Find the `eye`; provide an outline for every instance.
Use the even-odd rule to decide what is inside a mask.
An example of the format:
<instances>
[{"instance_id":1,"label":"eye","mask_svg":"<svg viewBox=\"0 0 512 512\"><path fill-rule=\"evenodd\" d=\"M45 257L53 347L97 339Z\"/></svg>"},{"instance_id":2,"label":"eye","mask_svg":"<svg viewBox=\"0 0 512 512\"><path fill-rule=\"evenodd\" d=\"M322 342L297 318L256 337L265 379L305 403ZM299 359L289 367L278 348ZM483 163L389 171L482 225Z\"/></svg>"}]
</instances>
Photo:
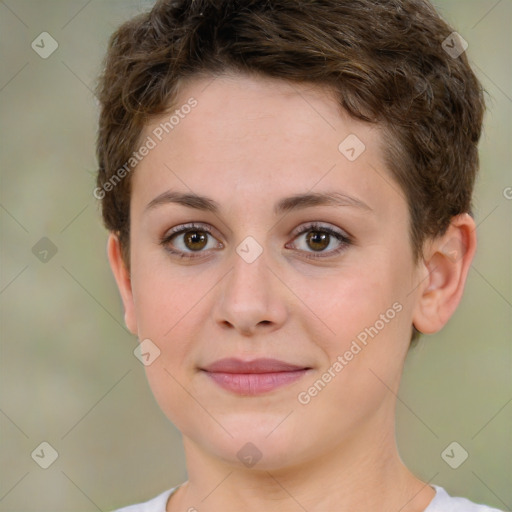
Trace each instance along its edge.
<instances>
[{"instance_id":1,"label":"eye","mask_svg":"<svg viewBox=\"0 0 512 512\"><path fill-rule=\"evenodd\" d=\"M160 243L167 251L181 259L191 259L204 256L205 251L213 249L220 249L224 247L222 243L215 239L209 226L191 223L174 227L166 233ZM291 244L293 248L305 253L304 257L312 259L331 257L337 255L353 243L350 236L344 232L318 223L310 223L294 233L294 241L306 235L299 247L294 247L295 244ZM313 250L312 254L308 249ZM290 243L286 247L290 248Z\"/></svg>"},{"instance_id":2,"label":"eye","mask_svg":"<svg viewBox=\"0 0 512 512\"><path fill-rule=\"evenodd\" d=\"M317 223L310 223L297 232L294 240L300 239L304 235L303 243L298 247L299 250L308 253L308 248L314 252L306 255L305 253L305 257L314 259L319 258L331 257L340 253L353 243L350 236L342 231L336 230L328 226L324 226ZM330 246L332 250L327 250Z\"/></svg>"},{"instance_id":3,"label":"eye","mask_svg":"<svg viewBox=\"0 0 512 512\"><path fill-rule=\"evenodd\" d=\"M182 258L194 258L203 256L204 249L218 249L224 246L219 242L215 243L211 230L207 225L192 224L183 225L177 226L166 233L160 243L167 251Z\"/></svg>"}]
</instances>

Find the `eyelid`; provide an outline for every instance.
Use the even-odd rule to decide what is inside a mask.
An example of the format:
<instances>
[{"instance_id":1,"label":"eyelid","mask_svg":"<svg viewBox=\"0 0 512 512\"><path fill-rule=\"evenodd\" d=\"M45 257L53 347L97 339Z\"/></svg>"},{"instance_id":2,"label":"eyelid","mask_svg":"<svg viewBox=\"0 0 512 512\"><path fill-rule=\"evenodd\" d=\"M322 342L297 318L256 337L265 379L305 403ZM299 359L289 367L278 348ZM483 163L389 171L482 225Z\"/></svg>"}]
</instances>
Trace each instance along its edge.
<instances>
[{"instance_id":1,"label":"eyelid","mask_svg":"<svg viewBox=\"0 0 512 512\"><path fill-rule=\"evenodd\" d=\"M330 225L317 221L311 221L301 225L292 231L291 235L295 237L306 232L310 230L326 231L332 234L338 235L341 238L347 241L352 241L352 236L348 233L340 228L336 228Z\"/></svg>"},{"instance_id":2,"label":"eyelid","mask_svg":"<svg viewBox=\"0 0 512 512\"><path fill-rule=\"evenodd\" d=\"M162 238L165 239L169 239L171 236L181 232L185 232L189 230L193 230L195 229L207 232L213 236L215 230L212 226L198 222L192 222L188 223L181 224L170 229L166 231Z\"/></svg>"}]
</instances>

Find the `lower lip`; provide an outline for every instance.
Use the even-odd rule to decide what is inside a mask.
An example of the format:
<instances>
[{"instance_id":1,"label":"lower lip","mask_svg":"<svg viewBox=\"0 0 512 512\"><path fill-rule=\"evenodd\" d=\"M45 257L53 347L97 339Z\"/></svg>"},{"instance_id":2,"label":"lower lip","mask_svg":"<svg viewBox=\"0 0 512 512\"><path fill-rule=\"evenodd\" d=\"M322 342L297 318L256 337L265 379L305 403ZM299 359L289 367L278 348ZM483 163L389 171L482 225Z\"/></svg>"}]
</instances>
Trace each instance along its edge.
<instances>
[{"instance_id":1,"label":"lower lip","mask_svg":"<svg viewBox=\"0 0 512 512\"><path fill-rule=\"evenodd\" d=\"M241 395L256 395L268 392L278 388L292 383L304 376L307 371L307 369L294 371L266 373L241 374L212 372L205 372L213 381L221 387L234 393Z\"/></svg>"}]
</instances>

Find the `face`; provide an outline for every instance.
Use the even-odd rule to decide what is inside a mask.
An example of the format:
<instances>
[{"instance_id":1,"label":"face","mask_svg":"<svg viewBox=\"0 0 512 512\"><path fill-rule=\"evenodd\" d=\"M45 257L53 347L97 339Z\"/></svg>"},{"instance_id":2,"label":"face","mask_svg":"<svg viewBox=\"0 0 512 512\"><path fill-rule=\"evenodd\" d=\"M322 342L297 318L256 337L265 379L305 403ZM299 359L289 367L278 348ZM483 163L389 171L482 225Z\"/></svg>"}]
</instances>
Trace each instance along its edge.
<instances>
[{"instance_id":1,"label":"face","mask_svg":"<svg viewBox=\"0 0 512 512\"><path fill-rule=\"evenodd\" d=\"M245 454L260 456L259 467L271 469L298 464L348 446L369 446L393 437L394 397L410 338L418 278L408 234L409 215L405 198L384 164L385 141L379 127L356 121L343 113L327 90L310 86L238 76L188 82L177 99L175 120L167 114L152 121L141 138L152 146L132 176L131 221L131 288L125 298L127 324L140 340L150 339L161 353L146 369L151 388L164 413L179 428L187 442L205 455L240 464ZM191 193L204 199L182 197Z\"/></svg>"}]
</instances>

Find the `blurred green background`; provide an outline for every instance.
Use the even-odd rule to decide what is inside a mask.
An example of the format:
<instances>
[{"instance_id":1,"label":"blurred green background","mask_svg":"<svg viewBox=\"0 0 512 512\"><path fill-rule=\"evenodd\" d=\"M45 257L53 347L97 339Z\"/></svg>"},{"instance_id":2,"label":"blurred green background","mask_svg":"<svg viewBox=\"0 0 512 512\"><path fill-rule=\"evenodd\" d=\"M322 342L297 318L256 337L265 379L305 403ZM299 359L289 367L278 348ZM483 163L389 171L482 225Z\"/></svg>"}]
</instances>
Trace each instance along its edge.
<instances>
[{"instance_id":1,"label":"blurred green background","mask_svg":"<svg viewBox=\"0 0 512 512\"><path fill-rule=\"evenodd\" d=\"M106 237L92 191L94 187L97 105L92 92L109 36L120 23L151 6L152 2L129 0L6 0L0 2L1 72L0 84L1 176L0 222L2 235L0 293L2 313L0 367L0 434L1 442L0 511L72 511L105 510L146 499L187 479L179 432L161 413L148 388L142 366L132 353L138 343L124 328L122 308L105 256ZM506 510L512 507L512 385L511 323L512 199L511 150L512 86L512 2L508 0L437 0L435 5L469 43L468 55L487 92L488 112L481 147L481 172L476 191L475 209L479 246L461 305L442 333L424 337L409 354L398 402L398 442L403 460L420 478L445 487L451 493ZM440 456L442 451L455 440L470 454L458 469L451 469ZM30 455L45 440L59 453L55 462L44 471ZM42 32L47 32L59 43L56 51L44 60L30 46ZM48 38L40 53L52 49Z\"/></svg>"}]
</instances>

